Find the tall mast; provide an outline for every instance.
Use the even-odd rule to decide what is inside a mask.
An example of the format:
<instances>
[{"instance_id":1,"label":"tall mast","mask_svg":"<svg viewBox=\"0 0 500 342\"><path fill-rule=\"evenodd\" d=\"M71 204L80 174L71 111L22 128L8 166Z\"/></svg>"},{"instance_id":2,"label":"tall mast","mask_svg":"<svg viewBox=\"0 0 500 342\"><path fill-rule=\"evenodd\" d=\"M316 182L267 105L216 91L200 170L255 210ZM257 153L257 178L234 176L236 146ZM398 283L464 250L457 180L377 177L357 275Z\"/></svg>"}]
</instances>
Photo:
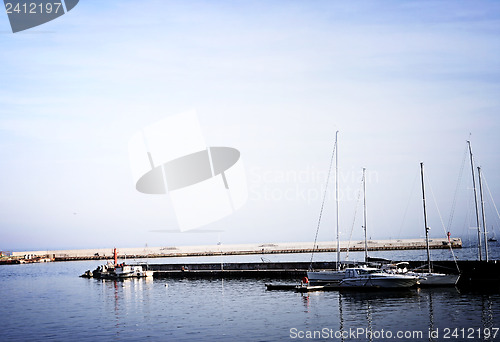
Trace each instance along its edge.
<instances>
[{"instance_id":1,"label":"tall mast","mask_svg":"<svg viewBox=\"0 0 500 342\"><path fill-rule=\"evenodd\" d=\"M335 145L336 161L336 170L335 175L336 187L335 185L336 190L335 194L336 206L336 228L337 248L337 270L340 270L340 250L339 229L339 200L338 196L339 192L338 187L338 131L336 131Z\"/></svg>"},{"instance_id":2,"label":"tall mast","mask_svg":"<svg viewBox=\"0 0 500 342\"><path fill-rule=\"evenodd\" d=\"M486 261L489 261L488 246L486 223L484 207L483 192L482 188L481 167L477 167L478 173L480 193L481 206L482 214L482 218L483 230L485 245L485 255Z\"/></svg>"},{"instance_id":3,"label":"tall mast","mask_svg":"<svg viewBox=\"0 0 500 342\"><path fill-rule=\"evenodd\" d=\"M472 154L470 141L467 141L469 149L470 159L472 174L474 196L476 215L477 228L478 232L478 250L479 260L482 261L482 252L481 233L478 210L477 197L476 191L475 178L473 160L473 156Z\"/></svg>"},{"instance_id":4,"label":"tall mast","mask_svg":"<svg viewBox=\"0 0 500 342\"><path fill-rule=\"evenodd\" d=\"M367 242L367 234L366 215L366 180L365 173L366 169L364 167L363 169L363 186L364 206L364 226L363 224L364 232L365 252L365 262L367 262L368 258L368 252L367 254L368 249Z\"/></svg>"},{"instance_id":5,"label":"tall mast","mask_svg":"<svg viewBox=\"0 0 500 342\"><path fill-rule=\"evenodd\" d=\"M420 163L421 169L421 178L422 188L423 206L424 220L426 239L427 258L428 264L428 272L431 273L432 271L431 263L430 258L429 237L429 228L427 224L426 205L425 197L424 176L423 162Z\"/></svg>"}]
</instances>

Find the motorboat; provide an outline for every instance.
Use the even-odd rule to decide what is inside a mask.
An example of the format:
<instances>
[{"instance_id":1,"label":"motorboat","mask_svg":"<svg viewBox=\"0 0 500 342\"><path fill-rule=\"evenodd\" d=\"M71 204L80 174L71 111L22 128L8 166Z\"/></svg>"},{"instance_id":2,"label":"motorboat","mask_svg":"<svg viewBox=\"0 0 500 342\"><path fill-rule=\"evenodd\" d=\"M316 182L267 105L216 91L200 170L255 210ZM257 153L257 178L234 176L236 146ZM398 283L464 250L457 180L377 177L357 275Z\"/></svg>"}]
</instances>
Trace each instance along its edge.
<instances>
[{"instance_id":1,"label":"motorboat","mask_svg":"<svg viewBox=\"0 0 500 342\"><path fill-rule=\"evenodd\" d=\"M144 270L142 266L138 265L127 265L123 263L115 265L111 262L104 265L100 265L93 271L87 270L81 277L91 278L116 279L137 278L148 277L152 277L154 272L149 270Z\"/></svg>"}]
</instances>

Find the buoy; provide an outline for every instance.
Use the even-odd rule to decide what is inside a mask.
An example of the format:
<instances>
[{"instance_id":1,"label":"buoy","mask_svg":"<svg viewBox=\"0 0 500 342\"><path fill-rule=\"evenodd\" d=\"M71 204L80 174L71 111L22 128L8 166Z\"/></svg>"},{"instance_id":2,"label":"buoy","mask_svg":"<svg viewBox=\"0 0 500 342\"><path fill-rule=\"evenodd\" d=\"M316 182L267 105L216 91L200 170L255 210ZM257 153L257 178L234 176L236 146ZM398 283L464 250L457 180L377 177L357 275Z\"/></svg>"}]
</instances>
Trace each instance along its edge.
<instances>
[{"instance_id":1,"label":"buoy","mask_svg":"<svg viewBox=\"0 0 500 342\"><path fill-rule=\"evenodd\" d=\"M301 282L304 284L307 284L309 281L307 277L303 277Z\"/></svg>"}]
</instances>

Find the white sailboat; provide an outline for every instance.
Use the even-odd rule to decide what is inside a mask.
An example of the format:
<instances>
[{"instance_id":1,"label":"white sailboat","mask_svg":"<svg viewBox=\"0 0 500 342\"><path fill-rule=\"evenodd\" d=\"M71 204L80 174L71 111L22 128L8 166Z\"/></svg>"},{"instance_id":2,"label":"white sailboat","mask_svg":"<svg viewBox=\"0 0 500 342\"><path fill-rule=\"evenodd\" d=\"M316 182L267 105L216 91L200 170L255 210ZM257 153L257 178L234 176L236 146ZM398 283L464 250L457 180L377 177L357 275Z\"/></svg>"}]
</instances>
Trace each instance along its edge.
<instances>
[{"instance_id":1,"label":"white sailboat","mask_svg":"<svg viewBox=\"0 0 500 342\"><path fill-rule=\"evenodd\" d=\"M415 285L419 282L419 277L414 275L393 273L389 273L377 268L363 266L361 267L353 267L345 269L343 277L339 284L339 287L344 288L375 288L384 289L407 288ZM365 262L368 262L367 230L366 211L366 171L363 167L363 179L362 177L364 210L363 219L364 239L365 249L364 254L365 258Z\"/></svg>"},{"instance_id":2,"label":"white sailboat","mask_svg":"<svg viewBox=\"0 0 500 342\"><path fill-rule=\"evenodd\" d=\"M337 286L344 277L344 270L341 270L340 257L339 223L339 212L338 189L338 131L336 132L334 149L333 153L335 154L335 191L336 213L336 225L337 251L336 270L327 270L315 271L311 270L307 272L307 277L312 286L316 285ZM330 164L329 175L331 170L331 164ZM333 162L333 154L332 157L331 163ZM311 266L312 264L312 257L311 259ZM325 190L325 196L326 194L326 188ZM321 218L321 212L320 214L320 220ZM318 230L319 228L319 222L318 224Z\"/></svg>"},{"instance_id":3,"label":"white sailboat","mask_svg":"<svg viewBox=\"0 0 500 342\"><path fill-rule=\"evenodd\" d=\"M423 286L454 286L458 281L460 275L454 274L447 274L437 273L433 272L431 263L429 243L429 228L427 224L426 205L425 196L424 175L423 162L421 162L421 177L422 191L423 205L424 221L426 237L427 261L428 267L427 272L407 272L406 274L410 275L414 275L420 277L419 284Z\"/></svg>"},{"instance_id":4,"label":"white sailboat","mask_svg":"<svg viewBox=\"0 0 500 342\"><path fill-rule=\"evenodd\" d=\"M493 232L493 235L488 238L488 241L491 242L497 242L497 239L495 233ZM492 229L493 230L493 226Z\"/></svg>"}]
</instances>

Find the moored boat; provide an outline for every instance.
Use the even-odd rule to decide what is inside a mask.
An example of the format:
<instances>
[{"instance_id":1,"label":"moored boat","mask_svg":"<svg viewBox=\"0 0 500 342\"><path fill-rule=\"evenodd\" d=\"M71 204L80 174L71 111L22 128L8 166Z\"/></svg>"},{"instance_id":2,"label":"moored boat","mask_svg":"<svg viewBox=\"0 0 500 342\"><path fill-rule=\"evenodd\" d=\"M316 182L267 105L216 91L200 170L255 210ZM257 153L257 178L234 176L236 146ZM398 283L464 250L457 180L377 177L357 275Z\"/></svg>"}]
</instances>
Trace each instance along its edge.
<instances>
[{"instance_id":1,"label":"moored boat","mask_svg":"<svg viewBox=\"0 0 500 342\"><path fill-rule=\"evenodd\" d=\"M405 274L411 274L420 277L419 284L422 286L455 286L457 283L460 275L450 274L445 274L433 272L432 267L430 254L429 239L429 231L430 229L427 223L426 201L425 196L424 171L424 166L423 162L420 163L421 175L422 199L423 203L423 207L424 223L426 240L427 260L427 272L408 272Z\"/></svg>"},{"instance_id":2,"label":"moored boat","mask_svg":"<svg viewBox=\"0 0 500 342\"><path fill-rule=\"evenodd\" d=\"M118 264L117 261L117 252L115 247L114 252L114 263L108 262L107 264L98 266L94 271L87 270L81 277L91 278L118 279L133 278L152 277L154 272L149 270L144 270L141 265L128 265L124 263Z\"/></svg>"},{"instance_id":3,"label":"moored boat","mask_svg":"<svg viewBox=\"0 0 500 342\"><path fill-rule=\"evenodd\" d=\"M418 285L421 286L455 286L460 278L460 274L447 274L432 272L426 272L412 271L408 269L408 262L402 262L395 264L388 264L384 265L381 269L385 272L391 274L399 274L415 276L419 278Z\"/></svg>"},{"instance_id":4,"label":"moored boat","mask_svg":"<svg viewBox=\"0 0 500 342\"><path fill-rule=\"evenodd\" d=\"M337 286L344 276L344 271L341 269L340 254L339 225L339 218L338 181L338 130L335 136L335 142L330 163L323 202L320 213L317 230L319 229L327 189L333 162L335 155L335 192L336 214L336 258L337 256L336 265L336 270L323 270L315 271L311 269L307 272L307 277L310 283L310 286L321 285ZM317 233L316 234L314 245L316 245ZM312 264L312 255L311 257L311 266Z\"/></svg>"},{"instance_id":5,"label":"moored boat","mask_svg":"<svg viewBox=\"0 0 500 342\"><path fill-rule=\"evenodd\" d=\"M344 270L322 270L320 271L311 271L307 272L307 277L310 283L316 285L328 285L332 286L337 285L344 279L344 274L345 274Z\"/></svg>"},{"instance_id":6,"label":"moored boat","mask_svg":"<svg viewBox=\"0 0 500 342\"><path fill-rule=\"evenodd\" d=\"M405 274L392 274L384 272L377 268L361 267L355 267L345 269L345 274L339 285L342 288L389 288L393 289L398 288L408 288L417 284L419 280L419 277Z\"/></svg>"}]
</instances>

